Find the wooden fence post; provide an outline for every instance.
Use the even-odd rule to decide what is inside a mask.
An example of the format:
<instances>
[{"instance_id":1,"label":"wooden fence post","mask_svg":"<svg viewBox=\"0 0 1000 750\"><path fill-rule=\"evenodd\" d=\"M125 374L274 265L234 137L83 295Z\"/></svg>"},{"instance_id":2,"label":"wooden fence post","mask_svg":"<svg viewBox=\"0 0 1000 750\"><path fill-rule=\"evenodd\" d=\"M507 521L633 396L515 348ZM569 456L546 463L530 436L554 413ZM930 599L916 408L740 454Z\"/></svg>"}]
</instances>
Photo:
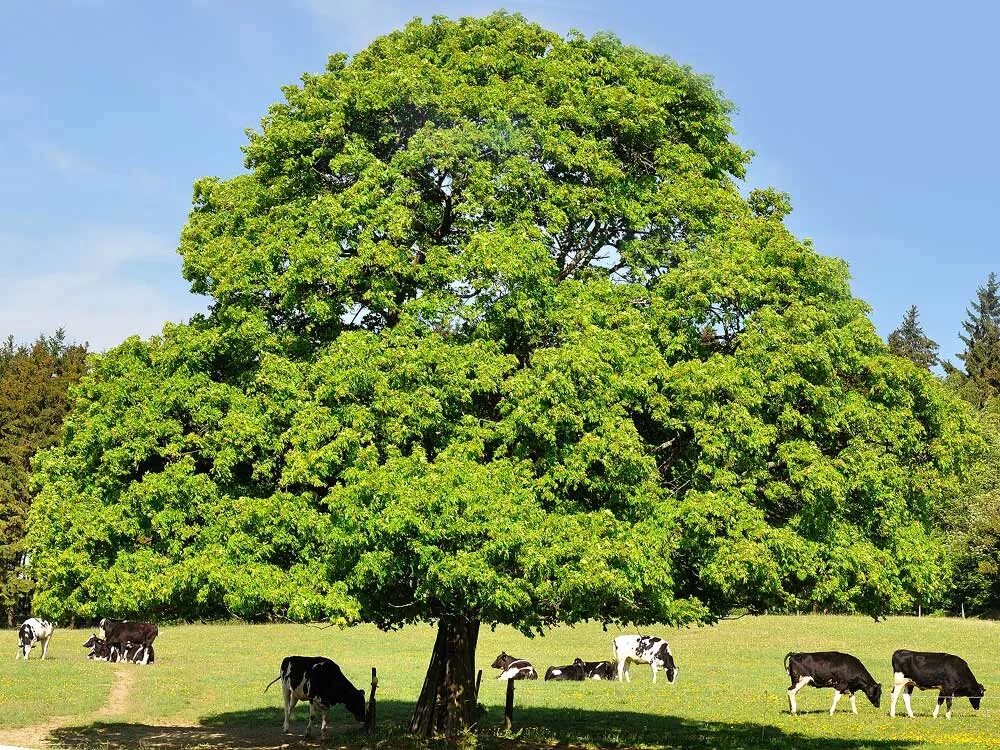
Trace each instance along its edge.
<instances>
[{"instance_id":1,"label":"wooden fence post","mask_svg":"<svg viewBox=\"0 0 1000 750\"><path fill-rule=\"evenodd\" d=\"M365 719L365 728L366 732L370 732L374 730L376 717L376 693L378 685L376 666L372 666L371 671L371 686L368 704Z\"/></svg>"},{"instance_id":2,"label":"wooden fence post","mask_svg":"<svg viewBox=\"0 0 1000 750\"><path fill-rule=\"evenodd\" d=\"M507 684L504 717L504 730L509 731L512 726L514 699L514 679L508 679Z\"/></svg>"},{"instance_id":3,"label":"wooden fence post","mask_svg":"<svg viewBox=\"0 0 1000 750\"><path fill-rule=\"evenodd\" d=\"M475 692L475 697L478 704L478 700L483 674L483 670L480 669L478 672L476 681Z\"/></svg>"}]
</instances>

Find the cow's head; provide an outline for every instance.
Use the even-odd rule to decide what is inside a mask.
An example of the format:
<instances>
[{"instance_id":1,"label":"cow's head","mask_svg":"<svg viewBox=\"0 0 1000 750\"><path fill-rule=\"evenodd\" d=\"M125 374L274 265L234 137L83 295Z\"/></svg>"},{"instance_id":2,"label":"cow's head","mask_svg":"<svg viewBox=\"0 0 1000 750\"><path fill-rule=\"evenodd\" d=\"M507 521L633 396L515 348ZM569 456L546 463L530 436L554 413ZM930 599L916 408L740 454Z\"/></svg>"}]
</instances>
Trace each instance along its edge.
<instances>
[{"instance_id":1,"label":"cow's head","mask_svg":"<svg viewBox=\"0 0 1000 750\"><path fill-rule=\"evenodd\" d=\"M976 687L972 695L969 696L970 703L975 710L978 710L980 706L981 700L985 695L986 689L984 685L977 683Z\"/></svg>"},{"instance_id":2,"label":"cow's head","mask_svg":"<svg viewBox=\"0 0 1000 750\"><path fill-rule=\"evenodd\" d=\"M364 690L359 689L349 690L344 700L344 707L360 722L364 722L366 717L365 695Z\"/></svg>"},{"instance_id":3,"label":"cow's head","mask_svg":"<svg viewBox=\"0 0 1000 750\"><path fill-rule=\"evenodd\" d=\"M490 667L500 669L505 669L513 659L503 650L496 658Z\"/></svg>"},{"instance_id":4,"label":"cow's head","mask_svg":"<svg viewBox=\"0 0 1000 750\"><path fill-rule=\"evenodd\" d=\"M882 685L878 683L873 683L864 687L864 692L867 697L874 707L879 708L880 704L882 692Z\"/></svg>"},{"instance_id":5,"label":"cow's head","mask_svg":"<svg viewBox=\"0 0 1000 750\"><path fill-rule=\"evenodd\" d=\"M34 632L30 625L26 623L21 626L18 635L18 650L22 657L26 659L34 643Z\"/></svg>"},{"instance_id":6,"label":"cow's head","mask_svg":"<svg viewBox=\"0 0 1000 750\"><path fill-rule=\"evenodd\" d=\"M661 662L667 677L668 683L674 684L678 670L669 647L668 643L663 643L657 653L655 658Z\"/></svg>"}]
</instances>

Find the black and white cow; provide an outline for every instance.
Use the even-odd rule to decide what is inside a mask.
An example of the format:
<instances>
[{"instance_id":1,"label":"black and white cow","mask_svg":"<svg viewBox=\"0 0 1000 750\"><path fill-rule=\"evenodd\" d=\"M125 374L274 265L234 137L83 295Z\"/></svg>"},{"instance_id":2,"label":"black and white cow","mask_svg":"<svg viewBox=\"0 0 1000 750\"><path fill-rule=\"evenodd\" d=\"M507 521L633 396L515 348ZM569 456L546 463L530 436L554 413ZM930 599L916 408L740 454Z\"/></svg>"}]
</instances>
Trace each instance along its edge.
<instances>
[{"instance_id":1,"label":"black and white cow","mask_svg":"<svg viewBox=\"0 0 1000 750\"><path fill-rule=\"evenodd\" d=\"M967 697L974 710L979 709L982 698L985 694L985 687L977 681L966 661L957 656L946 653L918 652L902 649L894 652L892 656L893 678L894 682L890 712L890 716L894 717L898 697L902 692L907 714L910 718L914 717L911 702L912 689L938 689L939 693L932 717L937 718L941 705L946 702L946 718L950 719L953 698Z\"/></svg>"},{"instance_id":2,"label":"black and white cow","mask_svg":"<svg viewBox=\"0 0 1000 750\"><path fill-rule=\"evenodd\" d=\"M310 706L309 717L305 737L310 737L314 715L318 710L321 714L321 738L326 739L328 732L328 712L331 706L341 704L360 722L365 721L365 692L357 688L346 678L337 664L325 657L286 656L282 661L278 677L266 686L265 691L277 681L281 681L284 705L284 716L283 731L288 734L291 713L298 701L308 701Z\"/></svg>"},{"instance_id":3,"label":"black and white cow","mask_svg":"<svg viewBox=\"0 0 1000 750\"><path fill-rule=\"evenodd\" d=\"M155 624L144 622L136 622L125 620L115 620L107 618L102 618L99 624L102 638L112 646L117 646L123 650L131 643L147 646L151 646L158 634L158 628Z\"/></svg>"},{"instance_id":4,"label":"black and white cow","mask_svg":"<svg viewBox=\"0 0 1000 750\"><path fill-rule=\"evenodd\" d=\"M583 663L580 659L576 659L572 664L561 666L550 666L546 671L544 678L545 681L582 681L586 679L586 674Z\"/></svg>"},{"instance_id":5,"label":"black and white cow","mask_svg":"<svg viewBox=\"0 0 1000 750\"><path fill-rule=\"evenodd\" d=\"M502 651L492 664L492 668L500 669L501 673L497 679L500 680L533 680L538 679L538 674L534 667L526 660L511 656Z\"/></svg>"},{"instance_id":6,"label":"black and white cow","mask_svg":"<svg viewBox=\"0 0 1000 750\"><path fill-rule=\"evenodd\" d=\"M111 648L105 640L100 638L96 634L92 634L90 638L81 645L91 650L86 657L91 660L111 661Z\"/></svg>"},{"instance_id":7,"label":"black and white cow","mask_svg":"<svg viewBox=\"0 0 1000 750\"><path fill-rule=\"evenodd\" d=\"M155 662L155 653L152 645L129 643L124 647L113 645L94 634L82 645L92 650L87 654L87 659L114 662L124 662L145 665Z\"/></svg>"},{"instance_id":8,"label":"black and white cow","mask_svg":"<svg viewBox=\"0 0 1000 750\"><path fill-rule=\"evenodd\" d=\"M619 681L631 681L629 667L632 662L647 663L651 666L653 680L655 684L659 667L663 669L670 684L675 682L678 669L675 663L672 652L667 641L658 637L638 635L623 635L615 638L613 642L613 650L616 662Z\"/></svg>"},{"instance_id":9,"label":"black and white cow","mask_svg":"<svg viewBox=\"0 0 1000 750\"><path fill-rule=\"evenodd\" d=\"M41 660L46 658L48 645L55 627L50 623L37 618L30 618L24 621L18 630L18 647L17 658L28 659L31 650L38 643L42 644Z\"/></svg>"},{"instance_id":10,"label":"black and white cow","mask_svg":"<svg viewBox=\"0 0 1000 750\"><path fill-rule=\"evenodd\" d=\"M616 670L615 663L611 661L607 661L585 662L577 658L574 663L582 666L587 679L598 680L613 680L616 675Z\"/></svg>"},{"instance_id":11,"label":"black and white cow","mask_svg":"<svg viewBox=\"0 0 1000 750\"><path fill-rule=\"evenodd\" d=\"M815 688L833 688L835 692L829 713L832 716L841 697L845 694L850 696L851 707L854 714L858 713L856 703L855 692L862 691L876 708L880 706L882 687L872 676L860 660L849 654L832 651L824 652L788 653L785 657L784 664L792 683L787 692L792 715L797 713L796 694L801 688L808 684Z\"/></svg>"},{"instance_id":12,"label":"black and white cow","mask_svg":"<svg viewBox=\"0 0 1000 750\"><path fill-rule=\"evenodd\" d=\"M143 665L152 664L155 659L155 655L153 646L134 643L129 642L124 649L120 649L116 646L112 647L113 656L111 660Z\"/></svg>"}]
</instances>

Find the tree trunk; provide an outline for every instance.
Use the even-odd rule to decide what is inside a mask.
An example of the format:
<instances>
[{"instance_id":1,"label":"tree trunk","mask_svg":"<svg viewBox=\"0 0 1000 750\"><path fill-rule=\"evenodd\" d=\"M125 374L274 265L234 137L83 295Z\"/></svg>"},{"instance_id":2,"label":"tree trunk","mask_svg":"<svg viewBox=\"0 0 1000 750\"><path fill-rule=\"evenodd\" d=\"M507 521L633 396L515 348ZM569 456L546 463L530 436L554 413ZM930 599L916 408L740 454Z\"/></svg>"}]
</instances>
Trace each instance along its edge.
<instances>
[{"instance_id":1,"label":"tree trunk","mask_svg":"<svg viewBox=\"0 0 1000 750\"><path fill-rule=\"evenodd\" d=\"M424 683L410 725L410 731L419 736L427 737L437 734L453 737L471 728L477 720L477 706L475 684L475 655L480 622L474 618L441 619L438 624L438 631Z\"/></svg>"}]
</instances>

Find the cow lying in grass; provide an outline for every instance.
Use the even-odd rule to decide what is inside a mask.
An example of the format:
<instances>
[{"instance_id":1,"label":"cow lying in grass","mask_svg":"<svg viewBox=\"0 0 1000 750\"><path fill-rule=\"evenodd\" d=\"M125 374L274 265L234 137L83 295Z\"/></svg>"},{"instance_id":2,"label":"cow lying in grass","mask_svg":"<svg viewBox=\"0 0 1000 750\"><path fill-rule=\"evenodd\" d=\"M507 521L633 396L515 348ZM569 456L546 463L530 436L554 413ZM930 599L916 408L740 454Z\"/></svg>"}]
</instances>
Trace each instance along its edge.
<instances>
[{"instance_id":1,"label":"cow lying in grass","mask_svg":"<svg viewBox=\"0 0 1000 750\"><path fill-rule=\"evenodd\" d=\"M116 644L112 644L94 634L82 645L86 648L90 648L87 658L93 660L116 662L125 662L145 665L153 663L155 658L153 646L128 642L124 647L120 647Z\"/></svg>"},{"instance_id":2,"label":"cow lying in grass","mask_svg":"<svg viewBox=\"0 0 1000 750\"><path fill-rule=\"evenodd\" d=\"M609 661L586 662L577 657L572 664L561 666L551 666L547 669L544 677L545 681L581 681L589 679L596 680L612 680L615 676L615 666L613 662Z\"/></svg>"},{"instance_id":3,"label":"cow lying in grass","mask_svg":"<svg viewBox=\"0 0 1000 750\"><path fill-rule=\"evenodd\" d=\"M514 657L502 651L491 665L494 668L502 670L497 680L533 680L538 679L538 675L534 667L526 660Z\"/></svg>"}]
</instances>

